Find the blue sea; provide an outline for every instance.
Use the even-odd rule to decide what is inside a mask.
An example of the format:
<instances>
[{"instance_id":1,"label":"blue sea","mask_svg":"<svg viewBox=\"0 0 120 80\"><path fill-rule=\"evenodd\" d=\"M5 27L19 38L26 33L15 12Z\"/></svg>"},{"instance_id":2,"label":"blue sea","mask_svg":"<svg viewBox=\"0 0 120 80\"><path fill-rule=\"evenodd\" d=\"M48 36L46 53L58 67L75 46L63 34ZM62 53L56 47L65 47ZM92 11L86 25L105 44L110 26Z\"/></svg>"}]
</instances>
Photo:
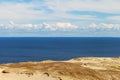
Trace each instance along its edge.
<instances>
[{"instance_id":1,"label":"blue sea","mask_svg":"<svg viewBox=\"0 0 120 80\"><path fill-rule=\"evenodd\" d=\"M120 56L120 38L109 38L101 37L97 38L93 37L58 37L5 37L1 37L0 40L0 63L14 63L18 62L33 61L50 60L65 60L78 57L116 57Z\"/></svg>"}]
</instances>

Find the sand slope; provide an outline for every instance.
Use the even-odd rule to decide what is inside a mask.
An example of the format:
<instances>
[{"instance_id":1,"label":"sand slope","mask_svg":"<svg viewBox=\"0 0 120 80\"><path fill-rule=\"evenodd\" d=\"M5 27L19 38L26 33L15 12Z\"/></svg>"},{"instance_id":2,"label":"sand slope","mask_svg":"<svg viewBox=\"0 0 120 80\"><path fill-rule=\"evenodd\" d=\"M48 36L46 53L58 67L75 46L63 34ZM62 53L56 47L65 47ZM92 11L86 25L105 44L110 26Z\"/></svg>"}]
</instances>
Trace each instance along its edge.
<instances>
[{"instance_id":1,"label":"sand slope","mask_svg":"<svg viewBox=\"0 0 120 80\"><path fill-rule=\"evenodd\" d=\"M0 67L0 80L120 80L120 58L109 58L91 57L86 57L82 58L77 58L66 61L51 61L33 62L25 62L13 64L1 64Z\"/></svg>"}]
</instances>

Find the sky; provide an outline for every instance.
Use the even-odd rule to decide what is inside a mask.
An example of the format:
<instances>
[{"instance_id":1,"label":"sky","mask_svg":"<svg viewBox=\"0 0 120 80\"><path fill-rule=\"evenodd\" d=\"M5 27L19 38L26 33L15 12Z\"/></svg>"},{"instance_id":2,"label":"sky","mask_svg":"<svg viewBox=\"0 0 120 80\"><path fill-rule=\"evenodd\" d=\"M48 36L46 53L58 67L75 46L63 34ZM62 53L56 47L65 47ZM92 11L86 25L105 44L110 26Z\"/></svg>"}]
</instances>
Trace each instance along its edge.
<instances>
[{"instance_id":1,"label":"sky","mask_svg":"<svg viewBox=\"0 0 120 80\"><path fill-rule=\"evenodd\" d=\"M120 37L120 0L0 0L0 37Z\"/></svg>"}]
</instances>

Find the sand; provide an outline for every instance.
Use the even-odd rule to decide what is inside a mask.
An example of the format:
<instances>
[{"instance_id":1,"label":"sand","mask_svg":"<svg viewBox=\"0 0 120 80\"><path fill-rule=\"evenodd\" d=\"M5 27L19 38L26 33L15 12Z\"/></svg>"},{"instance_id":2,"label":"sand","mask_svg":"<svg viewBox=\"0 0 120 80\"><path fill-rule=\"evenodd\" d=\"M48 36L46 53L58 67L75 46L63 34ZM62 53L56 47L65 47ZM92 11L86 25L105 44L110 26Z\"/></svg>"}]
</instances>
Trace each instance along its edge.
<instances>
[{"instance_id":1,"label":"sand","mask_svg":"<svg viewBox=\"0 0 120 80\"><path fill-rule=\"evenodd\" d=\"M118 58L94 57L85 57L81 58L75 58L70 60L64 61L53 61L49 60L38 62L23 62L17 63L5 64L1 64L0 67L0 80L120 80L120 60L119 56Z\"/></svg>"}]
</instances>

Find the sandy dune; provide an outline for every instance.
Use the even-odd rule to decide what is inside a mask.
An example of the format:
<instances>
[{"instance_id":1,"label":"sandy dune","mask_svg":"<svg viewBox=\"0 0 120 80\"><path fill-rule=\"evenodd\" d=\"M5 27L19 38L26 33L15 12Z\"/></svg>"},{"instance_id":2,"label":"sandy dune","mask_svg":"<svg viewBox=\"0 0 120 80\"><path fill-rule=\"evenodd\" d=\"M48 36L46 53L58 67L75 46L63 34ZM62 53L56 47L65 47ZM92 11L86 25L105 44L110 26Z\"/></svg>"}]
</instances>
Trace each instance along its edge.
<instances>
[{"instance_id":1,"label":"sandy dune","mask_svg":"<svg viewBox=\"0 0 120 80\"><path fill-rule=\"evenodd\" d=\"M50 61L33 62L24 62L13 64L1 64L0 67L0 80L120 80L120 58L109 58L91 57L86 57L82 58L77 58L66 61Z\"/></svg>"}]
</instances>

